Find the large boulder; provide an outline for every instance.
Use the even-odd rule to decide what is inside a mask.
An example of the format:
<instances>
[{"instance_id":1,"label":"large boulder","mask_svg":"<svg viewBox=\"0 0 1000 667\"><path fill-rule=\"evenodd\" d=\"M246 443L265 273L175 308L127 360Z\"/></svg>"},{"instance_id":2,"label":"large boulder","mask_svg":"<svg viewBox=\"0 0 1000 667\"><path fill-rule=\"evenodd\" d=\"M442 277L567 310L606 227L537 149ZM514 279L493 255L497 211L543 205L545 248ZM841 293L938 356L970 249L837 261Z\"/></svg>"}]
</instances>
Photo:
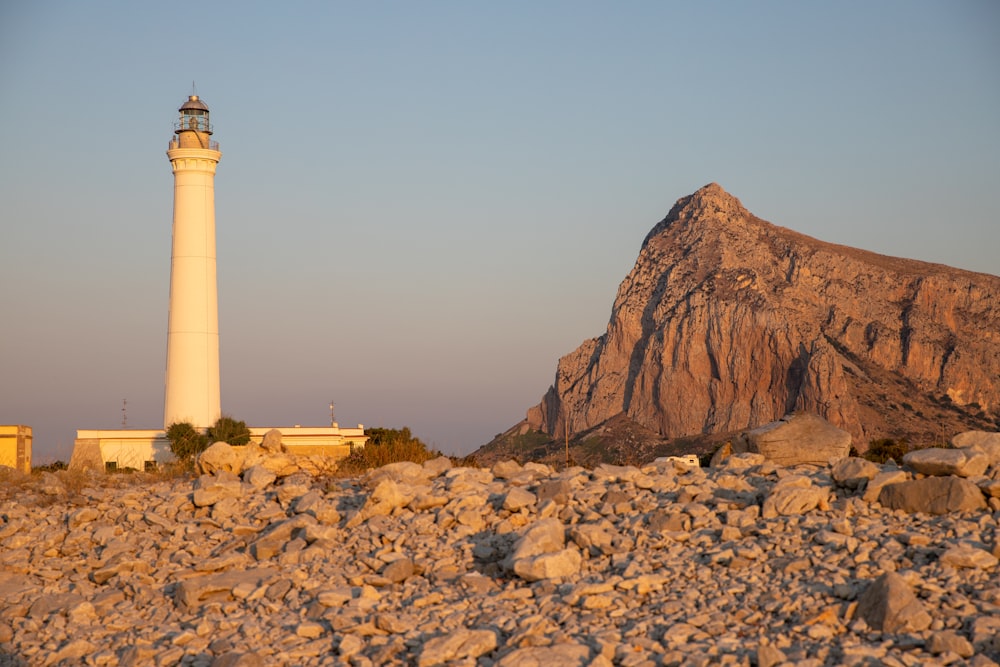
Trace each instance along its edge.
<instances>
[{"instance_id":1,"label":"large boulder","mask_svg":"<svg viewBox=\"0 0 1000 667\"><path fill-rule=\"evenodd\" d=\"M930 477L887 485L882 488L878 497L878 502L887 508L938 515L953 512L984 510L987 506L983 493L978 486L971 481L954 476Z\"/></svg>"},{"instance_id":2,"label":"large boulder","mask_svg":"<svg viewBox=\"0 0 1000 667\"><path fill-rule=\"evenodd\" d=\"M262 439L261 448L267 452L275 454L285 451L282 440L282 433L277 429L271 429L266 432Z\"/></svg>"},{"instance_id":3,"label":"large boulder","mask_svg":"<svg viewBox=\"0 0 1000 667\"><path fill-rule=\"evenodd\" d=\"M761 454L774 463L786 466L802 464L824 465L842 459L848 455L852 440L850 433L834 426L818 415L802 412L787 415L780 420L742 433L732 443L734 453L752 452Z\"/></svg>"},{"instance_id":4,"label":"large boulder","mask_svg":"<svg viewBox=\"0 0 1000 667\"><path fill-rule=\"evenodd\" d=\"M225 442L218 441L212 444L197 456L196 463L196 471L203 475L210 475L220 471L224 471L238 475L242 473L243 463L243 454L241 450Z\"/></svg>"},{"instance_id":5,"label":"large boulder","mask_svg":"<svg viewBox=\"0 0 1000 667\"><path fill-rule=\"evenodd\" d=\"M915 471L925 475L940 476L955 475L961 477L975 477L983 474L989 465L989 458L985 453L974 449L958 449L928 448L908 452L902 459L903 464Z\"/></svg>"},{"instance_id":6,"label":"large boulder","mask_svg":"<svg viewBox=\"0 0 1000 667\"><path fill-rule=\"evenodd\" d=\"M515 543L513 551L505 562L506 567L526 581L561 578L577 573L582 563L582 556L575 547L565 548L565 527L557 518L547 518L536 522L529 526Z\"/></svg>"},{"instance_id":7,"label":"large boulder","mask_svg":"<svg viewBox=\"0 0 1000 667\"><path fill-rule=\"evenodd\" d=\"M920 601L916 597L903 577L895 572L887 572L870 584L859 598L856 614L865 620L871 628L886 633L909 632L917 632L927 629L933 620Z\"/></svg>"},{"instance_id":8,"label":"large boulder","mask_svg":"<svg viewBox=\"0 0 1000 667\"><path fill-rule=\"evenodd\" d=\"M761 513L762 518L773 518L779 516L801 515L816 509L829 510L829 489L813 486L811 479L805 476L793 475L783 479L776 484L763 502Z\"/></svg>"},{"instance_id":9,"label":"large boulder","mask_svg":"<svg viewBox=\"0 0 1000 667\"><path fill-rule=\"evenodd\" d=\"M835 482L841 486L852 489L856 489L874 479L881 471L881 467L871 461L857 457L847 457L837 462L833 467L831 474Z\"/></svg>"},{"instance_id":10,"label":"large boulder","mask_svg":"<svg viewBox=\"0 0 1000 667\"><path fill-rule=\"evenodd\" d=\"M954 447L964 449L971 449L980 451L987 455L990 465L996 466L1000 466L1000 432L972 431L968 431L957 435L952 438L951 443Z\"/></svg>"}]
</instances>

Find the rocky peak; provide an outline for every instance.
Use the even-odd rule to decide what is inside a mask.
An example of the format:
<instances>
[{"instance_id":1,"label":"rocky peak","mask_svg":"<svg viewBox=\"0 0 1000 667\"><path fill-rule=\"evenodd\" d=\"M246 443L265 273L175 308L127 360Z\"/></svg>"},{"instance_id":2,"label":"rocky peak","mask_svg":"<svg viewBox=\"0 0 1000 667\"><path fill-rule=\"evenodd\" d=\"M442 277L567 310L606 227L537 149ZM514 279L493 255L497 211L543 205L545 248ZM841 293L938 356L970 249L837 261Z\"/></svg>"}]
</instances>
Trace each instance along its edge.
<instances>
[{"instance_id":1,"label":"rocky peak","mask_svg":"<svg viewBox=\"0 0 1000 667\"><path fill-rule=\"evenodd\" d=\"M745 209L739 199L728 193L718 184L710 183L690 195L678 200L663 220L653 227L643 242L643 249L654 238L668 228L680 225L695 225L688 231L692 233L703 233L709 229L718 230L734 224L740 225L756 219Z\"/></svg>"},{"instance_id":2,"label":"rocky peak","mask_svg":"<svg viewBox=\"0 0 1000 667\"><path fill-rule=\"evenodd\" d=\"M584 431L622 414L641 426L668 437L731 432L766 424L796 410L814 412L850 432L861 450L876 437L904 437L929 445L943 430L994 427L1000 411L1000 278L826 243L760 220L718 184L712 183L677 201L666 217L647 234L636 263L619 288L606 333L559 360L555 382L527 419L532 427L557 436Z\"/></svg>"}]
</instances>

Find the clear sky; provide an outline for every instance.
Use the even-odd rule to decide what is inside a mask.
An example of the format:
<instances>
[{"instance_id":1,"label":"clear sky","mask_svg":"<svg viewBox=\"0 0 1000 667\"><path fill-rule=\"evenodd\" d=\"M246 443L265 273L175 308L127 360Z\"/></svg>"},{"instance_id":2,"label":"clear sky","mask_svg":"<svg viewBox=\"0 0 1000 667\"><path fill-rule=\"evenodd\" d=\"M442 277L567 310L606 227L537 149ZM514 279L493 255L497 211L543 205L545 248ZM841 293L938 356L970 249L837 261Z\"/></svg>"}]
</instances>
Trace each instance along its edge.
<instances>
[{"instance_id":1,"label":"clear sky","mask_svg":"<svg viewBox=\"0 0 1000 667\"><path fill-rule=\"evenodd\" d=\"M715 180L762 218L823 240L995 274L1000 265L1000 3L905 0L742 2L241 2L164 3L8 0L0 4L0 92L5 128L0 160L0 422L33 426L36 462L69 458L76 429L119 428L125 398L129 428L162 427L173 180L165 153L179 106L195 86L208 105L223 154L216 181L223 410L255 426L328 424L331 399L341 425L410 426L415 434L448 453L468 453L521 419L552 383L558 358L605 330L617 286L633 265L644 236L678 199Z\"/></svg>"}]
</instances>

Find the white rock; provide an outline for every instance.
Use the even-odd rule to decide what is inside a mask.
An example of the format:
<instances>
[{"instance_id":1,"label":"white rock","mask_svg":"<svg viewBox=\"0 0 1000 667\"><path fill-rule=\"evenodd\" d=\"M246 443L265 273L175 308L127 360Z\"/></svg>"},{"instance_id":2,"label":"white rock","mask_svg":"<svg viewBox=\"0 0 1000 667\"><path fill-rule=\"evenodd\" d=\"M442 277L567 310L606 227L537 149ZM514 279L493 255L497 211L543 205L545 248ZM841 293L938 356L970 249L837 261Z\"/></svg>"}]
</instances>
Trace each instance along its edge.
<instances>
[{"instance_id":1,"label":"white rock","mask_svg":"<svg viewBox=\"0 0 1000 667\"><path fill-rule=\"evenodd\" d=\"M942 564L957 568L967 568L990 569L996 567L998 563L998 558L988 551L965 544L961 544L950 548L940 555L939 560Z\"/></svg>"},{"instance_id":2,"label":"white rock","mask_svg":"<svg viewBox=\"0 0 1000 667\"><path fill-rule=\"evenodd\" d=\"M939 476L955 475L962 477L972 477L982 475L985 471L989 464L989 459L985 453L972 449L958 449L928 448L909 452L903 456L903 464L921 474Z\"/></svg>"},{"instance_id":3,"label":"white rock","mask_svg":"<svg viewBox=\"0 0 1000 667\"><path fill-rule=\"evenodd\" d=\"M218 471L223 471L239 475L242 471L243 457L239 449L225 442L215 442L199 454L196 459L196 471L202 474L212 474Z\"/></svg>"}]
</instances>

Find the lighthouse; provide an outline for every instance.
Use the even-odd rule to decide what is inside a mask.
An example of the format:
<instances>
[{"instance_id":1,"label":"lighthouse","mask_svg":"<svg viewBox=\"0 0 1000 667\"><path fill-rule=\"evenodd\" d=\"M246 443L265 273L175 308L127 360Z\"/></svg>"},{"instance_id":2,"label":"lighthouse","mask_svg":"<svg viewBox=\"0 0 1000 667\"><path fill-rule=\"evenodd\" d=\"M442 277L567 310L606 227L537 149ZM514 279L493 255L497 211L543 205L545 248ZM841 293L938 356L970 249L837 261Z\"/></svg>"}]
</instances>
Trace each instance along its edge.
<instances>
[{"instance_id":1,"label":"lighthouse","mask_svg":"<svg viewBox=\"0 0 1000 667\"><path fill-rule=\"evenodd\" d=\"M214 177L221 153L217 142L213 141L208 105L196 95L191 95L182 105L167 152L174 176L172 239L163 429L126 429L92 429L78 429L69 468L80 469L114 470L119 469L156 470L159 465L175 459L166 431L175 423L189 423L202 430L214 425L221 415L218 312L214 196ZM250 439L260 445L268 432L279 429L283 450L293 454L341 459L369 440L361 423L355 428L341 428L335 421L328 427L250 427Z\"/></svg>"},{"instance_id":2,"label":"lighthouse","mask_svg":"<svg viewBox=\"0 0 1000 667\"><path fill-rule=\"evenodd\" d=\"M207 104L193 94L182 105L167 154L174 173L174 229L170 259L170 310L167 316L167 356L166 393L163 403L163 429L78 429L69 466L73 470L118 470L123 469L156 470L159 465L175 459L167 432L171 425L186 422L201 430L213 425L222 415L219 398L219 296L215 273L215 170L222 155L213 139ZM333 461L344 457L368 441L364 425L342 429L333 419L333 403L330 404L330 426L250 427L250 439L260 445L268 431L279 430L283 449L294 455L330 457Z\"/></svg>"},{"instance_id":3,"label":"lighthouse","mask_svg":"<svg viewBox=\"0 0 1000 667\"><path fill-rule=\"evenodd\" d=\"M192 95L179 107L179 118L167 154L174 174L172 242L165 383L164 428L178 422L188 422L200 429L210 426L221 416L217 279L214 195L214 177L221 153L217 142L211 140L212 130L208 106L196 95Z\"/></svg>"}]
</instances>

